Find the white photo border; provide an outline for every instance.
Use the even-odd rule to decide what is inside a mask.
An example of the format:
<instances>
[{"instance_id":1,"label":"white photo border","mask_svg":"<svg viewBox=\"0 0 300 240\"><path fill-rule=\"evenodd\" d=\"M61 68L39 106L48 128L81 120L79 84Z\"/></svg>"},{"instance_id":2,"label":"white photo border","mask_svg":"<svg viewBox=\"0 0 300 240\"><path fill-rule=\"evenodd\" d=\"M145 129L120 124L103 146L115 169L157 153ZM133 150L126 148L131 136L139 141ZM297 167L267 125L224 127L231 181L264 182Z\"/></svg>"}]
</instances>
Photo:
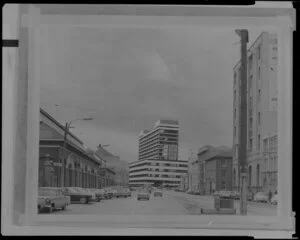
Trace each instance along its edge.
<instances>
[{"instance_id":1,"label":"white photo border","mask_svg":"<svg viewBox=\"0 0 300 240\"><path fill-rule=\"evenodd\" d=\"M151 16L156 15L155 6L112 6L98 6L103 13L106 7L110 11L109 15L90 15L91 13L95 14L95 8L83 7L79 17L72 15L72 7L50 7L47 15L47 5L24 5L14 4L14 10L18 17L16 26L8 23L9 27L17 29L16 37L24 32L19 31L19 26L28 31L28 91L27 114L24 128L27 129L26 181L24 185L25 189L25 201L24 212L15 213L12 202L14 198L13 161L16 157L17 147L15 143L17 135L15 118L19 115L16 111L18 103L15 99L18 78L18 74L9 78L4 78L4 104L11 102L13 108L3 107L3 113L5 140L2 136L3 150L2 189L10 189L6 195L2 194L2 211L2 217L5 233L17 235L23 231L33 234L34 230L43 229L49 234L54 234L52 227L59 234L69 233L69 227L80 227L82 233L87 233L87 228L96 227L91 235L100 235L108 229L113 229L109 235L124 234L132 236L133 232L129 229L139 229L139 235L142 229L149 235L166 230L169 235L183 228L185 236L190 231L202 235L206 231L207 235L218 235L218 230L221 235L229 229L229 235L235 235L232 229L236 229L236 233L246 231L274 232L280 231L284 234L294 232L294 217L291 206L292 200L292 105L292 33L294 29L294 13L291 7L277 7L271 8L261 7L229 7L236 10L231 12L227 6L206 7L198 6L163 6L165 16ZM89 27L97 27L99 23L113 26L157 27L188 26L210 27L274 29L278 34L278 159L285 159L289 161L278 161L278 196L277 217L258 216L215 216L209 215L189 216L173 215L156 216L92 215L68 215L38 215L36 210L37 197L38 159L39 133L39 117L40 57L39 30L43 24L77 25ZM200 16L188 15L190 7L198 8ZM66 15L70 14L62 24L54 14L62 14ZM24 59L19 58L19 69L25 66ZM13 224L13 218L15 214L19 216L18 224ZM133 15L135 7L141 10L141 14ZM223 17L217 14L223 12Z\"/></svg>"}]
</instances>

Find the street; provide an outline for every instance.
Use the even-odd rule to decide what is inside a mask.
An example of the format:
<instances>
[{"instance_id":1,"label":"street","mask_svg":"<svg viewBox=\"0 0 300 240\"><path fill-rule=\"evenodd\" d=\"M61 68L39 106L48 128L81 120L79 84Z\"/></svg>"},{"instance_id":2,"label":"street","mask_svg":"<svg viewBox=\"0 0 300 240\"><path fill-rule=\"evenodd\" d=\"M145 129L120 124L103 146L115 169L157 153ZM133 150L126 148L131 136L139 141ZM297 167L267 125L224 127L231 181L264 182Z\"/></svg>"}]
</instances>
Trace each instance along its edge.
<instances>
[{"instance_id":1,"label":"street","mask_svg":"<svg viewBox=\"0 0 300 240\"><path fill-rule=\"evenodd\" d=\"M106 214L135 215L139 214L150 215L166 215L174 214L181 215L191 215L200 214L200 208L212 209L214 205L214 200L212 196L190 195L182 192L164 191L163 193L163 197L154 197L152 193L149 201L145 200L138 201L136 196L137 192L133 192L131 197L125 198L115 198L87 204L70 204L65 211L56 211L52 214L92 214L90 215L99 214ZM269 204L265 204L251 202L247 204L248 215L255 215L276 216L276 206ZM235 199L234 206L237 210L237 215L239 212L239 201Z\"/></svg>"}]
</instances>

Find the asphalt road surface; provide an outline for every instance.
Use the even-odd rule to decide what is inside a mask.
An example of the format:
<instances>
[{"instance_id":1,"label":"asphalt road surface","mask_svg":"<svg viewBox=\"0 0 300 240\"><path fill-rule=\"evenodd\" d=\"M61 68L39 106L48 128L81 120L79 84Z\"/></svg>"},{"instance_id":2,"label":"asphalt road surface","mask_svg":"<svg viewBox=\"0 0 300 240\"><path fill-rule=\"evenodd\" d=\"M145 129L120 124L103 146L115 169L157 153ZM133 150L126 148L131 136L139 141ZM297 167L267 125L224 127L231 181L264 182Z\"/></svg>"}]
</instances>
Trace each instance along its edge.
<instances>
[{"instance_id":1,"label":"asphalt road surface","mask_svg":"<svg viewBox=\"0 0 300 240\"><path fill-rule=\"evenodd\" d=\"M207 196L191 195L181 192L167 191L163 191L163 197L154 197L152 192L149 201L143 200L138 201L136 196L137 192L133 192L132 197L124 198L115 198L87 204L70 204L65 211L56 211L52 214L72 214L77 215L81 214L94 215L100 214L139 215L168 215L172 214L177 215L191 215L200 214L200 208L211 209L214 207L214 200L212 196ZM248 213L247 215L257 215L276 216L276 206L268 204L248 203L247 207ZM239 201L234 201L234 206L237 210L237 214L239 214Z\"/></svg>"}]
</instances>

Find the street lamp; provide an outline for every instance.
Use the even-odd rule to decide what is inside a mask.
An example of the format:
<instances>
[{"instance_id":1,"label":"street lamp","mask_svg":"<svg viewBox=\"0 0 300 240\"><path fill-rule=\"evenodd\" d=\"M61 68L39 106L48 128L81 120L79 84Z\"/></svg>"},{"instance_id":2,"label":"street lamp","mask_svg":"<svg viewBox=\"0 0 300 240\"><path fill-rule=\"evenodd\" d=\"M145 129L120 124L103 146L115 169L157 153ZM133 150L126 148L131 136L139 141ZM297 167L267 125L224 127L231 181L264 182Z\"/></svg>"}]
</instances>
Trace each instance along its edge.
<instances>
[{"instance_id":1,"label":"street lamp","mask_svg":"<svg viewBox=\"0 0 300 240\"><path fill-rule=\"evenodd\" d=\"M77 121L89 121L94 119L91 117L87 117L85 118L77 119L66 122L65 126L64 139L63 145L63 149L62 158L63 156L61 167L62 167L61 176L61 187L64 187L65 173L65 168L66 156L67 158L66 154L67 136L68 133L70 128L71 128L71 123Z\"/></svg>"}]
</instances>

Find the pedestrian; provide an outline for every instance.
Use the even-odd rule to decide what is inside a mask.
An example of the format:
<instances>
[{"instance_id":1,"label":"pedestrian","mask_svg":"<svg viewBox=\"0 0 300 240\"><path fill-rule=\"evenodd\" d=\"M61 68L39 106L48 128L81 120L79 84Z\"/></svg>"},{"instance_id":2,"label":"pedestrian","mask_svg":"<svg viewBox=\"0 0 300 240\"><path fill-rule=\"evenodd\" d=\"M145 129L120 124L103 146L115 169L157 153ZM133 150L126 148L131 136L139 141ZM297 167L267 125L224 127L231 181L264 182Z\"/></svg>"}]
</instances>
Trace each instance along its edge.
<instances>
[{"instance_id":1,"label":"pedestrian","mask_svg":"<svg viewBox=\"0 0 300 240\"><path fill-rule=\"evenodd\" d=\"M272 192L270 190L268 194L269 202L271 202L272 194Z\"/></svg>"}]
</instances>

